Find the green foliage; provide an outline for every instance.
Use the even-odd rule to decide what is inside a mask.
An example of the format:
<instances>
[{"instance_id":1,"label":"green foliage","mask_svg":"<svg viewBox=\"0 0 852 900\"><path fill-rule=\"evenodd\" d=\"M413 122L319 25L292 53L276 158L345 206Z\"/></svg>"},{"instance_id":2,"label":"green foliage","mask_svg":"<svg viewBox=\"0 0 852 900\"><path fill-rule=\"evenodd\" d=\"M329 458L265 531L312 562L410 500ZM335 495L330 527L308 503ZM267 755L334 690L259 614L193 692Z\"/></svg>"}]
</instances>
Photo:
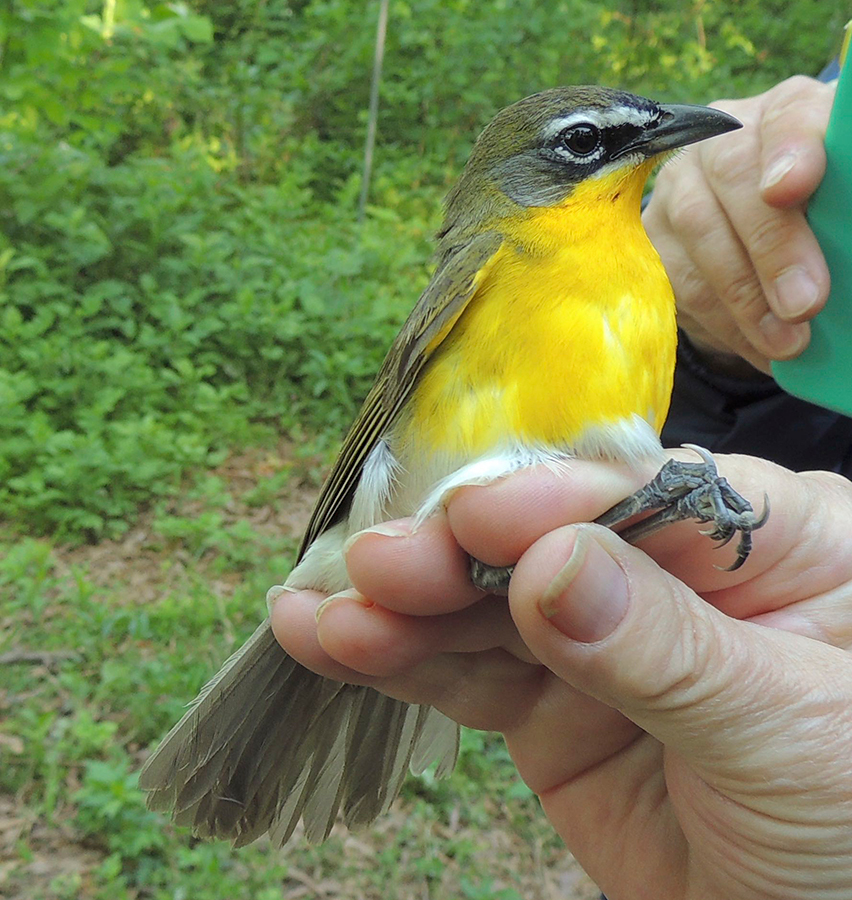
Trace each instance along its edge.
<instances>
[{"instance_id":1,"label":"green foliage","mask_svg":"<svg viewBox=\"0 0 852 900\"><path fill-rule=\"evenodd\" d=\"M116 761L89 760L85 762L82 786L72 797L76 805L75 823L80 832L88 837L105 843L107 849L120 857L123 866L132 861L137 864L146 857L160 854L167 842L158 816L147 810L143 796L137 786L137 775L130 771L126 757L118 757Z\"/></svg>"},{"instance_id":2,"label":"green foliage","mask_svg":"<svg viewBox=\"0 0 852 900\"><path fill-rule=\"evenodd\" d=\"M372 224L360 232L334 215L307 221L296 174L287 184L250 189L217 181L219 177L194 147L167 160L139 159L104 168L89 151L59 145L40 149L21 139L0 148L1 262L5 263L0 291L0 411L5 424L0 441L0 502L10 515L28 519L31 528L71 537L116 532L141 502L175 489L185 468L215 462L222 447L257 440L302 418L322 418L337 435L353 412L405 311L395 295L393 277L416 288L425 280L426 226L415 218ZM402 252L387 237L396 233Z\"/></svg>"},{"instance_id":3,"label":"green foliage","mask_svg":"<svg viewBox=\"0 0 852 900\"><path fill-rule=\"evenodd\" d=\"M122 156L135 147L160 143L177 99L193 100L200 87L200 66L195 51L213 41L210 20L191 11L183 2L147 4L137 0L122 0L100 4L79 0L9 0L0 14L0 38L3 48L3 75L0 92L12 111L6 120L17 128L34 134L61 133L66 142Z\"/></svg>"},{"instance_id":4,"label":"green foliage","mask_svg":"<svg viewBox=\"0 0 852 900\"><path fill-rule=\"evenodd\" d=\"M568 83L598 82L675 99L710 100L724 93L754 92L796 72L817 73L835 47L849 6L842 0L825 0L817 16L811 3L773 0L631 0L603 4L594 0L546 0L536 3L503 0L488 5L471 0L398 0L391 4L380 113L380 169L402 184L408 180L442 182L465 158L472 137L499 108L543 87ZM233 108L234 93L225 89L215 127L260 139L271 121L289 122L289 130L316 136L312 186L326 198L330 187L357 170L365 120L377 1L365 8L348 0L259 4L247 0L226 4L202 0L196 6L215 23L218 72L240 73L239 116Z\"/></svg>"},{"instance_id":5,"label":"green foliage","mask_svg":"<svg viewBox=\"0 0 852 900\"><path fill-rule=\"evenodd\" d=\"M765 87L791 70L816 70L832 48L846 2L782 4L765 0L714 0L600 3L589 0L477 3L472 0L395 0L391 7L371 216L360 228L353 220L377 8L343 0L153 2L149 0L10 0L0 11L0 500L4 514L30 531L91 540L121 532L140 506L177 491L187 470L217 463L225 448L263 441L300 423L332 445L349 421L399 323L426 279L429 231L437 224L440 195L458 170L475 133L497 108L545 85L596 80L675 99L703 99Z\"/></svg>"}]
</instances>

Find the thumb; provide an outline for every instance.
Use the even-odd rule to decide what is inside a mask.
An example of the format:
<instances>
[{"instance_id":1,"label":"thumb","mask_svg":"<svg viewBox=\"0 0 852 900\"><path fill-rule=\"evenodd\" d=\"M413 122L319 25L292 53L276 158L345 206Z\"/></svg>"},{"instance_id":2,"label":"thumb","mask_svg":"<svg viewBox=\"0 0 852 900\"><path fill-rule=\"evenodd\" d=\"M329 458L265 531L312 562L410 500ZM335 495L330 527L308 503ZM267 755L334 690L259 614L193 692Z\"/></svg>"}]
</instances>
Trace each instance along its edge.
<instances>
[{"instance_id":1,"label":"thumb","mask_svg":"<svg viewBox=\"0 0 852 900\"><path fill-rule=\"evenodd\" d=\"M760 749L783 734L813 688L813 679L823 677L838 651L801 637L725 616L637 549L600 526L577 525L551 531L530 548L516 566L510 589L511 612L523 639L537 658L561 679L623 713L637 725L704 771L705 776L725 774L726 761L765 766ZM813 655L813 672L808 673L807 655Z\"/></svg>"}]
</instances>

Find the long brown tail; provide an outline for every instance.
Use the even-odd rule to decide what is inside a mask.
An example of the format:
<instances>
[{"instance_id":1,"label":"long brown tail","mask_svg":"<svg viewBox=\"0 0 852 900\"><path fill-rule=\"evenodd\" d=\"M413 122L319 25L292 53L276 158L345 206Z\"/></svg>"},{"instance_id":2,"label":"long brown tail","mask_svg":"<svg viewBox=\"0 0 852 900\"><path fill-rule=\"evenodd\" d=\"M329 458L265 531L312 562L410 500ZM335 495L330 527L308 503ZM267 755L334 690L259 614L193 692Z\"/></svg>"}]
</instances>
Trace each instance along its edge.
<instances>
[{"instance_id":1,"label":"long brown tail","mask_svg":"<svg viewBox=\"0 0 852 900\"><path fill-rule=\"evenodd\" d=\"M386 810L397 795L408 768L418 773L437 759L439 775L452 770L458 751L459 727L431 707L412 705L383 696L371 688L338 683L314 674L286 655L276 641L266 620L205 687L147 761L138 779L152 809L173 810L176 823L190 825L199 836L229 839L237 846L245 845L268 832L276 845L286 843L301 817L310 842L326 839L341 808L348 827L370 823Z\"/></svg>"}]
</instances>

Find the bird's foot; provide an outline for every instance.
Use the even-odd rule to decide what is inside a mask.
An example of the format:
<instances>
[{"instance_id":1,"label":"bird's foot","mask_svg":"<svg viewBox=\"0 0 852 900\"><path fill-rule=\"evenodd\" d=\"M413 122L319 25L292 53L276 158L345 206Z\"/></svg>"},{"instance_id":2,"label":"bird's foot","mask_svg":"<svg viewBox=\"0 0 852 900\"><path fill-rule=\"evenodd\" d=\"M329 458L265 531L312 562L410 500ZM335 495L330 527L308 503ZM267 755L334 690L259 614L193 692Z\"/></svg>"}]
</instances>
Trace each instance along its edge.
<instances>
[{"instance_id":1,"label":"bird's foot","mask_svg":"<svg viewBox=\"0 0 852 900\"><path fill-rule=\"evenodd\" d=\"M503 567L491 566L471 556L469 560L469 572L472 583L478 588L490 594L494 594L507 597L509 584L514 566L507 566Z\"/></svg>"},{"instance_id":2,"label":"bird's foot","mask_svg":"<svg viewBox=\"0 0 852 900\"><path fill-rule=\"evenodd\" d=\"M760 517L756 515L751 504L732 488L725 478L720 476L710 452L694 445L683 445L698 454L704 462L691 463L674 460L667 461L656 476L645 486L598 517L595 522L611 528L637 514L654 510L651 515L621 530L618 535L632 543L674 522L693 519L703 523L711 523L712 527L703 532L722 547L739 534L736 561L724 571L734 571L744 564L752 548L752 533L764 525L769 515L769 499L764 495L764 507Z\"/></svg>"},{"instance_id":3,"label":"bird's foot","mask_svg":"<svg viewBox=\"0 0 852 900\"><path fill-rule=\"evenodd\" d=\"M752 549L752 533L764 525L769 515L769 502L765 494L763 511L757 517L750 503L732 488L725 478L719 476L715 462L709 452L695 445L687 444L702 460L701 464L669 460L649 483L599 516L594 522L611 528L638 514L653 511L651 515L620 530L619 536L632 543L678 521L696 520L702 523L711 523L712 527L701 533L718 542L717 548L726 546L738 533L737 556L733 564L723 570L734 571L744 564ZM475 586L491 594L506 595L514 566L500 567L491 566L470 557L470 578Z\"/></svg>"}]
</instances>

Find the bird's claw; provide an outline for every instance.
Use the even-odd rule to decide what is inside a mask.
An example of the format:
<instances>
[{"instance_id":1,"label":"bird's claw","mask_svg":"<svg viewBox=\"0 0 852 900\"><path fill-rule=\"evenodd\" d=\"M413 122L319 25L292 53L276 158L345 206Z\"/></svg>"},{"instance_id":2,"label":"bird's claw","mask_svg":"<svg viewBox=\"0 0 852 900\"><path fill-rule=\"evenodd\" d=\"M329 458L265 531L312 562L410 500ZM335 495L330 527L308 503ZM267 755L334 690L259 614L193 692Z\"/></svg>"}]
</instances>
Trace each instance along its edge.
<instances>
[{"instance_id":1,"label":"bird's claw","mask_svg":"<svg viewBox=\"0 0 852 900\"><path fill-rule=\"evenodd\" d=\"M728 545L738 533L737 558L725 571L734 571L743 565L752 549L752 533L764 525L769 515L769 500L764 494L764 507L760 516L756 516L752 506L719 475L712 455L703 448L688 444L683 446L696 452L702 459L702 463L692 463L669 459L651 482L595 520L610 527L639 513L653 510L652 515L629 526L619 533L625 540L634 541L646 536L673 522L694 519L701 523L711 523L712 527L700 531L718 544L716 549Z\"/></svg>"}]
</instances>

